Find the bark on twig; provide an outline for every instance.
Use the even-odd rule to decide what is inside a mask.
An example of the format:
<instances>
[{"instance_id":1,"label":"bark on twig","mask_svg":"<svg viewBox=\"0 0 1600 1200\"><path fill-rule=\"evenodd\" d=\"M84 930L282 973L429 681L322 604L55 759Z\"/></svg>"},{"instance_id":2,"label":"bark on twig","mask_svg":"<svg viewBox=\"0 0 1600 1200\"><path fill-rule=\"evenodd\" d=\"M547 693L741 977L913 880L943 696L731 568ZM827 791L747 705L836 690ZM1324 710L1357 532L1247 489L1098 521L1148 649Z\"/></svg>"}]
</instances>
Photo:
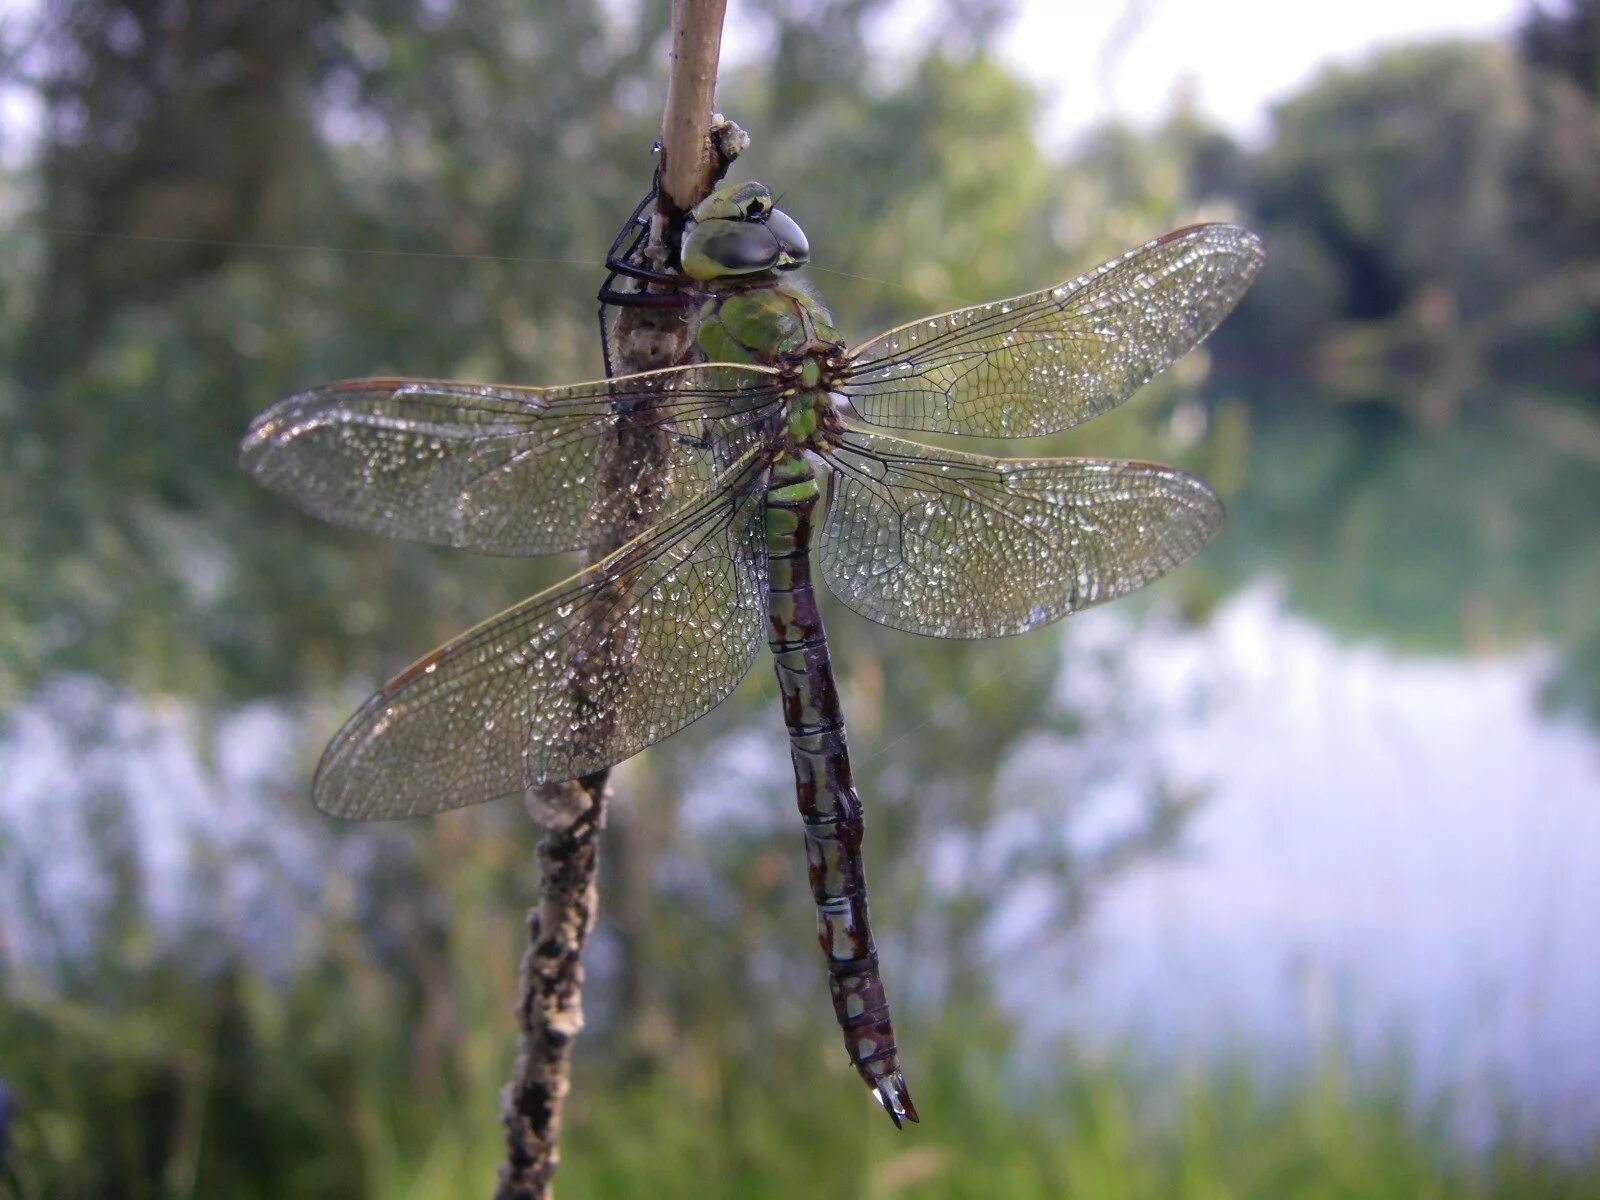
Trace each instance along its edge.
<instances>
[{"instance_id":1,"label":"bark on twig","mask_svg":"<svg viewBox=\"0 0 1600 1200\"><path fill-rule=\"evenodd\" d=\"M664 200L680 211L686 211L707 194L727 164L719 163L710 139L722 26L727 0L674 0L671 68L663 124L663 156L662 189Z\"/></svg>"},{"instance_id":2,"label":"bark on twig","mask_svg":"<svg viewBox=\"0 0 1600 1200\"><path fill-rule=\"evenodd\" d=\"M514 1076L502 1094L502 1118L507 1134L507 1157L495 1192L496 1200L547 1200L558 1161L563 1104L569 1090L572 1046L583 1025L581 954L596 917L599 843L609 791L607 770L545 790L528 801L547 828L540 841L541 900L528 914L529 943L522 966L517 1007L519 1042ZM712 112L725 0L674 0L671 74L663 126L662 193L652 231L656 242L676 234L688 209L705 196L743 146L742 131L725 123L714 127ZM629 307L618 317L618 369L623 372L647 370L687 360L692 351L692 330L680 311ZM648 422L622 421L610 470L625 471L642 459L665 465L664 436ZM660 490L628 488L620 475L613 493L626 510L613 515L617 546L655 519ZM595 630L590 644L604 643L603 631Z\"/></svg>"},{"instance_id":3,"label":"bark on twig","mask_svg":"<svg viewBox=\"0 0 1600 1200\"><path fill-rule=\"evenodd\" d=\"M607 780L605 772L565 784L544 799L547 805L564 800L571 808L572 820L564 829L548 828L540 840L541 899L527 914L528 943L521 969L517 1009L519 1047L514 1076L502 1094L502 1117L507 1133L507 1159L500 1172L495 1200L546 1200L559 1159L558 1147L564 1101L569 1089L572 1046L583 1025L581 952L595 921L600 834L604 821Z\"/></svg>"}]
</instances>

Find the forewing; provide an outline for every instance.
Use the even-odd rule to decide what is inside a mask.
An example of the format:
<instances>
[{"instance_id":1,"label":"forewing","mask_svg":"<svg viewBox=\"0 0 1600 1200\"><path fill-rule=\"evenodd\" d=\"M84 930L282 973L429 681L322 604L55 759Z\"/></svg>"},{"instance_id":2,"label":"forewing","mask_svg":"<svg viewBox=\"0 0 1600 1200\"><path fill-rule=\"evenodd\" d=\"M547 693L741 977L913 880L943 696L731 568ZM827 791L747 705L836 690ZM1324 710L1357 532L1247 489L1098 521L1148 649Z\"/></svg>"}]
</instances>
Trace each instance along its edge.
<instances>
[{"instance_id":1,"label":"forewing","mask_svg":"<svg viewBox=\"0 0 1600 1200\"><path fill-rule=\"evenodd\" d=\"M719 703L743 677L765 634L766 567L761 458L751 453L738 467L730 486L700 495L642 536L596 565L466 633L419 661L366 702L335 737L319 765L313 789L316 805L337 816L366 819L412 817L522 793L537 784L574 778L616 763L695 720Z\"/></svg>"},{"instance_id":2,"label":"forewing","mask_svg":"<svg viewBox=\"0 0 1600 1200\"><path fill-rule=\"evenodd\" d=\"M1041 436L1075 425L1113 408L1205 338L1236 305L1265 262L1262 243L1255 234L1231 224L1210 224L1178 229L1083 276L1039 292L926 318L886 332L854 350L846 376L837 386L865 421L883 427L991 437Z\"/></svg>"},{"instance_id":3,"label":"forewing","mask_svg":"<svg viewBox=\"0 0 1600 1200\"><path fill-rule=\"evenodd\" d=\"M333 384L283 400L256 419L240 445L240 462L257 481L314 516L354 529L396 538L501 555L535 555L613 543L630 518L638 529L666 506L702 488L759 437L762 415L776 400L775 376L765 368L722 365L670 369L565 387L531 388L403 379L364 379Z\"/></svg>"},{"instance_id":4,"label":"forewing","mask_svg":"<svg viewBox=\"0 0 1600 1200\"><path fill-rule=\"evenodd\" d=\"M822 571L831 589L848 607L879 623L928 636L977 638L1019 633L1135 590L1186 560L1211 540L1224 520L1220 503L1204 483L1173 469L1141 462L1088 459L1009 460L936 449L886 436L850 432L832 456L834 467L821 547Z\"/></svg>"}]
</instances>

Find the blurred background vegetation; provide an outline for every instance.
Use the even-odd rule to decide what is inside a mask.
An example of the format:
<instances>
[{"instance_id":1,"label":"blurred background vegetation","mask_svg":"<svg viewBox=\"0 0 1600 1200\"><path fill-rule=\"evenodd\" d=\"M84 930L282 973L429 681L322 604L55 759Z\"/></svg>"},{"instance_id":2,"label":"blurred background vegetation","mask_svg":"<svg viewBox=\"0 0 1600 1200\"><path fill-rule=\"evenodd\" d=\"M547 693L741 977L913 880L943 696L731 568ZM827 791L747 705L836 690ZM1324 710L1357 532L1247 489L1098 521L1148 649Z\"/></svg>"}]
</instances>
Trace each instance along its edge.
<instances>
[{"instance_id":1,"label":"blurred background vegetation","mask_svg":"<svg viewBox=\"0 0 1600 1200\"><path fill-rule=\"evenodd\" d=\"M0 774L0 1196L481 1196L499 1155L496 1092L511 1064L510 1006L537 833L515 805L392 827L340 827L309 810L305 781L325 738L369 687L428 647L561 575L567 564L492 561L379 542L303 520L250 487L233 465L233 443L254 412L313 382L374 372L539 382L590 379L600 370L592 298L611 233L647 185L663 87L666 5L553 0L66 1L0 19L0 79L39 119L0 156ZM770 182L812 238L818 283L852 338L925 312L1038 287L1191 219L1235 217L1265 234L1270 269L1214 342L1125 409L1042 448L1171 460L1210 478L1230 503L1229 533L1138 610L1183 627L1262 577L1319 628L1403 653L1475 660L1543 646L1542 697L1553 719L1593 723L1600 700L1600 5L1582 0L1532 10L1507 40L1411 46L1326 74L1280 106L1260 144L1240 143L1180 103L1159 128L1101 127L1061 151L1035 138L1042 98L991 51L1006 0L925 4L891 69L873 57L886 0L746 0L732 5L745 50L726 69L718 103L756 138L738 170ZM1334 1040L1292 1072L1247 1048L1196 1067L1056 1038L1041 1050L1003 991L1020 946L998 935L1021 884L1044 924L1069 933L1131 872L1173 859L1208 798L1158 769L1135 770L1131 817L1101 839L993 835L1019 812L1049 828L1104 774L1144 761L1136 696L1062 694L1072 635L949 645L887 633L828 608L869 811L875 906L924 1127L896 1138L847 1071L823 996L768 670L759 666L726 706L619 772L562 1196L1600 1197L1597 1131L1551 1148L1516 1110L1463 1139L1446 1093L1420 1100L1404 1068L1354 1070ZM1044 743L1072 753L1066 782L1018 783L1017 753Z\"/></svg>"}]
</instances>

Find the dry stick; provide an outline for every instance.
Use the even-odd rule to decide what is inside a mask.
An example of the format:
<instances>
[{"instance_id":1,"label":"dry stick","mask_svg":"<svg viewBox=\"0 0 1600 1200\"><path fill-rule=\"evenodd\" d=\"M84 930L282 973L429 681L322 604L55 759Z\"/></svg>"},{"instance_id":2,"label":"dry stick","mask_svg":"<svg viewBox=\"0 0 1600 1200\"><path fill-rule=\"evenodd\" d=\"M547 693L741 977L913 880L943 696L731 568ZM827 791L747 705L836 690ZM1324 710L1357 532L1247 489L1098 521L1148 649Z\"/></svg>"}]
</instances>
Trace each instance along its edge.
<instances>
[{"instance_id":1,"label":"dry stick","mask_svg":"<svg viewBox=\"0 0 1600 1200\"><path fill-rule=\"evenodd\" d=\"M507 1152L495 1193L496 1200L547 1200L558 1161L562 1109L570 1086L571 1048L583 1025L581 953L596 916L600 832L604 824L609 772L603 771L531 794L529 807L547 828L540 841L541 900L527 917L529 943L522 966L517 1009L519 1044L513 1078L502 1093L502 1120L506 1128ZM732 136L712 137L712 110L725 0L674 0L671 71L663 127L663 187L651 235L657 245L681 228L686 211L708 192L741 145ZM663 468L669 447L663 432L626 419L619 425L617 452L598 468L604 472L601 491L616 508L598 515L616 531L616 546L652 522L664 498L662 488L629 488L629 482L650 476L637 470L642 461ZM618 317L618 370L625 373L685 361L692 350L692 330L679 310L629 308ZM629 581L618 579L595 611L618 616ZM597 654L603 667L609 632L599 625L588 631L586 650Z\"/></svg>"},{"instance_id":2,"label":"dry stick","mask_svg":"<svg viewBox=\"0 0 1600 1200\"><path fill-rule=\"evenodd\" d=\"M713 104L726 0L674 0L672 59L663 124L663 155L662 190L664 203L684 213L708 194L727 163L718 161L711 142Z\"/></svg>"}]
</instances>

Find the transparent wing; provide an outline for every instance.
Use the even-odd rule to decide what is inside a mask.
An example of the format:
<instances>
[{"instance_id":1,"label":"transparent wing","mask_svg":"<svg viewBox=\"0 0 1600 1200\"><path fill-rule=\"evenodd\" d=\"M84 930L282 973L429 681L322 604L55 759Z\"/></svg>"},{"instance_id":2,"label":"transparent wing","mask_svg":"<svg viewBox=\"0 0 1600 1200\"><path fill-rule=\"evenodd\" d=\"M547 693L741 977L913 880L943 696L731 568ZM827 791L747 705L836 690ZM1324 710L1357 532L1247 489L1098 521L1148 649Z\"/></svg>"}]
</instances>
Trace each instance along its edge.
<instances>
[{"instance_id":1,"label":"transparent wing","mask_svg":"<svg viewBox=\"0 0 1600 1200\"><path fill-rule=\"evenodd\" d=\"M774 373L764 368L720 365L670 369L565 387L532 388L404 379L364 379L332 384L284 400L255 419L240 446L240 464L259 482L314 516L364 532L499 555L535 555L606 544L624 518L616 498L627 495L652 516L673 499L693 494L759 437L762 413L775 403Z\"/></svg>"},{"instance_id":2,"label":"transparent wing","mask_svg":"<svg viewBox=\"0 0 1600 1200\"><path fill-rule=\"evenodd\" d=\"M1212 224L1180 229L1079 277L1040 292L926 318L886 332L855 349L845 378L837 386L865 421L883 427L991 437L1041 436L1075 425L1111 409L1205 338L1236 305L1265 261L1258 236L1234 225Z\"/></svg>"},{"instance_id":3,"label":"transparent wing","mask_svg":"<svg viewBox=\"0 0 1600 1200\"><path fill-rule=\"evenodd\" d=\"M742 678L765 635L766 569L761 456L752 452L739 466L733 487L695 497L650 531L597 564L446 644L406 670L363 705L331 742L318 769L312 791L317 806L337 816L366 819L413 817L524 792L535 784L578 777L621 761L691 722L718 704Z\"/></svg>"},{"instance_id":4,"label":"transparent wing","mask_svg":"<svg viewBox=\"0 0 1600 1200\"><path fill-rule=\"evenodd\" d=\"M834 468L821 546L822 571L831 589L848 607L879 623L932 637L977 638L1019 633L1133 591L1183 562L1210 541L1224 521L1220 502L1203 483L1171 468L1141 462L1087 459L1008 460L938 449L886 436L850 432L831 457Z\"/></svg>"}]
</instances>

